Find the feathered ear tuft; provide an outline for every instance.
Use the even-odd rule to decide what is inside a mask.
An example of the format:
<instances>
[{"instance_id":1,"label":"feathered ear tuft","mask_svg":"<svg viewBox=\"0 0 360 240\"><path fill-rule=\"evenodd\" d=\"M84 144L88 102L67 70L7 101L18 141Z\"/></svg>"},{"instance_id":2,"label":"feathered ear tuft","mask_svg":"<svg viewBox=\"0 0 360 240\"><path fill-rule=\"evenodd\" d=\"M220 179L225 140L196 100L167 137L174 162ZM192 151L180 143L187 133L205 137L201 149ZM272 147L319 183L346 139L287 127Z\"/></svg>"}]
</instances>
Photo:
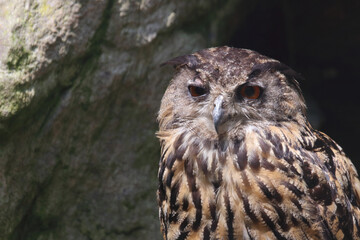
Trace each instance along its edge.
<instances>
[{"instance_id":1,"label":"feathered ear tuft","mask_svg":"<svg viewBox=\"0 0 360 240\"><path fill-rule=\"evenodd\" d=\"M193 69L198 65L198 61L199 62L197 57L193 55L185 55L177 57L176 57L165 62L160 65L161 66L167 65L171 65L175 68L179 68L185 66L185 65L190 68Z\"/></svg>"},{"instance_id":2,"label":"feathered ear tuft","mask_svg":"<svg viewBox=\"0 0 360 240\"><path fill-rule=\"evenodd\" d=\"M251 78L257 77L261 72L272 71L278 71L286 76L288 83L294 87L301 94L301 90L298 81L304 81L304 80L303 76L292 69L286 65L280 62L274 61L269 61L271 62L267 62L260 64L258 64L253 67L251 72L248 76L249 80Z\"/></svg>"}]
</instances>

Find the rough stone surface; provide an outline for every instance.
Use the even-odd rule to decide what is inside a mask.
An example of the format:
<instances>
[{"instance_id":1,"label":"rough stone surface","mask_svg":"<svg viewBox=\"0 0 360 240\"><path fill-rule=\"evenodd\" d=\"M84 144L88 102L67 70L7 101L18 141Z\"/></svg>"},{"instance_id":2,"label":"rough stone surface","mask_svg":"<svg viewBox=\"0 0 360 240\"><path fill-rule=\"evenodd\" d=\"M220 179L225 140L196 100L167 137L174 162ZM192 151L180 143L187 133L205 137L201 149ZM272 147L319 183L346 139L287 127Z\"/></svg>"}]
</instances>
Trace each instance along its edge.
<instances>
[{"instance_id":1,"label":"rough stone surface","mask_svg":"<svg viewBox=\"0 0 360 240\"><path fill-rule=\"evenodd\" d=\"M160 63L172 57L214 44L219 37L219 22L229 12L234 11L234 1L204 0L197 1L123 0L0 0L0 224L0 239L141 239L160 239L155 195L159 145L154 135L156 128L156 114L162 94L168 82L170 70L158 67Z\"/></svg>"}]
</instances>

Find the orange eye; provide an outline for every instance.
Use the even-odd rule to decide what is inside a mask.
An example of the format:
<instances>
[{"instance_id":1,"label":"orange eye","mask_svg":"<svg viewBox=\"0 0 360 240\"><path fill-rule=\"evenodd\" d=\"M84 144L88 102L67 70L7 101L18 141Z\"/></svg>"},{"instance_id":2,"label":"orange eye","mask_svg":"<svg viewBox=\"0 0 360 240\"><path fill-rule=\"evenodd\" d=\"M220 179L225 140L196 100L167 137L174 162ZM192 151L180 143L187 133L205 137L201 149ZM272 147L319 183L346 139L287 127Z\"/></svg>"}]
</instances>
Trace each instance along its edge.
<instances>
[{"instance_id":1,"label":"orange eye","mask_svg":"<svg viewBox=\"0 0 360 240\"><path fill-rule=\"evenodd\" d=\"M198 97L206 94L207 92L208 91L204 88L199 86L190 85L189 87L188 85L188 89L191 95L191 96L196 97Z\"/></svg>"},{"instance_id":2,"label":"orange eye","mask_svg":"<svg viewBox=\"0 0 360 240\"><path fill-rule=\"evenodd\" d=\"M244 86L240 88L240 93L243 98L252 99L258 99L261 93L261 88L258 86Z\"/></svg>"}]
</instances>

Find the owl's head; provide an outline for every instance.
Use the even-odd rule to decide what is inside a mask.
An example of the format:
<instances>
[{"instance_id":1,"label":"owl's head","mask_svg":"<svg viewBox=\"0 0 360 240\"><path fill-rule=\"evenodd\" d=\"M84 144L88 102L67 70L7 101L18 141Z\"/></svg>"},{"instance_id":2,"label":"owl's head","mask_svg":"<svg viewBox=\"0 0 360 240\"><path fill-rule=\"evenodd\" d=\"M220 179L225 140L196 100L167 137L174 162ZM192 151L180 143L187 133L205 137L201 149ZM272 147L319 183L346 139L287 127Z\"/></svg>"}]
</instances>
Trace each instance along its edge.
<instances>
[{"instance_id":1,"label":"owl's head","mask_svg":"<svg viewBox=\"0 0 360 240\"><path fill-rule=\"evenodd\" d=\"M306 122L305 111L305 103L296 79L300 77L290 68L276 60L264 56L250 50L225 47L219 47L202 50L193 54L174 58L166 63L174 66L177 72L168 87L163 97L159 114L160 130L167 130L181 128L191 131L202 137L215 139L220 136L236 134L246 127L261 124L278 124L285 121L291 121L302 123Z\"/></svg>"}]
</instances>

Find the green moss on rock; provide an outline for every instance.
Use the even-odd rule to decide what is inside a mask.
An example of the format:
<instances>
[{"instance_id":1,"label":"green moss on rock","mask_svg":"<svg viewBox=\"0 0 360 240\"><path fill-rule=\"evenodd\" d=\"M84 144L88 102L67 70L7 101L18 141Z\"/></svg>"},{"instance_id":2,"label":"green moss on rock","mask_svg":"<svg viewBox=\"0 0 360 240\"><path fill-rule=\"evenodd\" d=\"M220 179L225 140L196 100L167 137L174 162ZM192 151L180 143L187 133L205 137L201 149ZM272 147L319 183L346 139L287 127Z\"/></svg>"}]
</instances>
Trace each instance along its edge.
<instances>
[{"instance_id":1,"label":"green moss on rock","mask_svg":"<svg viewBox=\"0 0 360 240\"><path fill-rule=\"evenodd\" d=\"M14 115L21 109L29 104L35 93L33 89L21 89L17 86L21 85L23 77L23 72L15 72L13 73L3 73L0 77L0 121L5 120Z\"/></svg>"},{"instance_id":2,"label":"green moss on rock","mask_svg":"<svg viewBox=\"0 0 360 240\"><path fill-rule=\"evenodd\" d=\"M9 70L19 70L23 68L30 63L30 57L31 53L22 46L15 46L9 50L8 57L6 64Z\"/></svg>"}]
</instances>

